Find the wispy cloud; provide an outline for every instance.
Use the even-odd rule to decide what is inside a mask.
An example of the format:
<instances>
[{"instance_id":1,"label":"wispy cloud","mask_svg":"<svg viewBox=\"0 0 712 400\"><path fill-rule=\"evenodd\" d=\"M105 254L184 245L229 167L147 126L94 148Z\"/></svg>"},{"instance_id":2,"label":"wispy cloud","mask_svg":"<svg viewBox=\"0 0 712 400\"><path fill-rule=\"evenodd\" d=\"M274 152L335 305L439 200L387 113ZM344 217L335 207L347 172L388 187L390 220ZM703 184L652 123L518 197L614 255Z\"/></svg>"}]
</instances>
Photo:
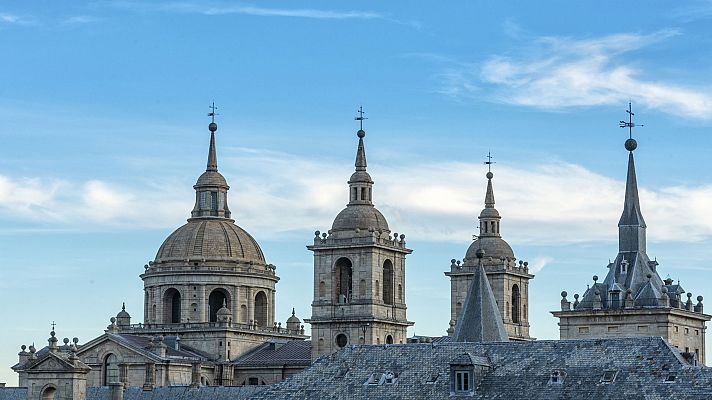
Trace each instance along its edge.
<instances>
[{"instance_id":1,"label":"wispy cloud","mask_svg":"<svg viewBox=\"0 0 712 400\"><path fill-rule=\"evenodd\" d=\"M280 17L339 20L353 19L382 20L410 26L416 28L420 28L420 22L416 20L401 20L380 12L356 10L330 10L307 8L273 8L257 6L246 4L218 2L193 1L154 3L149 3L130 1L114 1L109 4L116 7L146 12L153 12L160 11L164 12L193 13L207 15L229 15L234 14L267 17Z\"/></svg>"},{"instance_id":2,"label":"wispy cloud","mask_svg":"<svg viewBox=\"0 0 712 400\"><path fill-rule=\"evenodd\" d=\"M624 182L597 174L577 165L550 162L535 169L498 167L494 183L498 209L503 216L502 231L510 243L556 244L577 242L610 241L616 239L618 218L622 208ZM309 159L281 153L246 149L229 149L234 158L221 157L223 173L234 183L229 199L236 221L259 238L282 237L314 230L328 230L334 217L347 203L346 179L350 169L324 168L328 161ZM35 179L14 179L0 176L0 219L34 221L63 228L102 229L148 227L170 228L179 225L189 214L194 199L190 181L177 183L175 178L156 177L155 181L168 182L162 186L129 187L105 181L72 182ZM485 182L478 165L466 163L422 163L394 168L375 165L370 168L375 181L374 198L380 210L386 215L393 230L419 240L467 242L476 229L476 221L483 202ZM642 206L652 241L698 241L712 238L712 185L655 188L641 187ZM542 259L531 261L540 268L551 260Z\"/></svg>"},{"instance_id":3,"label":"wispy cloud","mask_svg":"<svg viewBox=\"0 0 712 400\"><path fill-rule=\"evenodd\" d=\"M93 16L85 15L76 15L68 17L61 21L61 25L68 26L74 26L79 25L90 24L98 22L99 18Z\"/></svg>"},{"instance_id":4,"label":"wispy cloud","mask_svg":"<svg viewBox=\"0 0 712 400\"><path fill-rule=\"evenodd\" d=\"M443 87L440 92L457 98L485 97L492 101L552 110L574 107L617 104L632 98L648 107L676 115L698 119L712 119L712 97L707 90L670 83L647 77L643 70L633 66L628 53L678 35L676 30L664 30L650 34L617 34L594 39L575 39L563 37L542 37L535 40L516 57L501 55L492 57L483 63L463 68L454 68L443 73Z\"/></svg>"},{"instance_id":5,"label":"wispy cloud","mask_svg":"<svg viewBox=\"0 0 712 400\"><path fill-rule=\"evenodd\" d=\"M6 13L0 13L0 26L4 24L7 25L34 25L38 23L35 20L31 18L14 14Z\"/></svg>"}]
</instances>

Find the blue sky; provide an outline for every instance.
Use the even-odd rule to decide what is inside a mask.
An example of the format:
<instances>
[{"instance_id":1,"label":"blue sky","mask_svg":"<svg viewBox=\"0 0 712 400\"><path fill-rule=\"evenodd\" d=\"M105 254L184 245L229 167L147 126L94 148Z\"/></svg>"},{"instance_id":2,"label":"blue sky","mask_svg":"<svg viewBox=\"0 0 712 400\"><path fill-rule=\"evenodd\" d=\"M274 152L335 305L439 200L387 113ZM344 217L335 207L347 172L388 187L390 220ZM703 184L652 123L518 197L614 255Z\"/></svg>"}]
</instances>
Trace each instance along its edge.
<instances>
[{"instance_id":1,"label":"blue sky","mask_svg":"<svg viewBox=\"0 0 712 400\"><path fill-rule=\"evenodd\" d=\"M518 255L539 271L530 286L531 334L542 339L559 337L556 322L548 312L559 307L559 292L582 293L593 274L604 275L606 262L617 254L616 225L621 211L626 163L625 132L617 126L630 99L640 123L636 156L643 214L648 224L648 254L659 259L661 275L679 279L688 291L710 297L709 249L712 244L712 99L711 1L669 2L558 1L542 2L416 2L215 2L197 1L3 2L0 6L0 293L0 382L17 383L11 366L21 344L44 344L53 319L59 335L87 340L99 334L124 301L136 321L141 321L142 284L138 276L166 236L187 218L193 202L192 185L204 168L208 142L208 105L214 100L219 108L219 166L231 185L231 208L238 223L259 241L269 261L278 267L277 315L284 322L294 306L302 319L310 314L312 257L305 247L317 229L325 231L347 200L347 180L353 168L357 106L365 106L369 169L375 181L374 199L395 232L404 233L414 253L408 258L407 297L409 318L417 323L410 333L440 335L448 328L449 282L443 274L452 258L463 258L485 198L484 157L491 150L495 158L495 193L504 235Z\"/></svg>"}]
</instances>

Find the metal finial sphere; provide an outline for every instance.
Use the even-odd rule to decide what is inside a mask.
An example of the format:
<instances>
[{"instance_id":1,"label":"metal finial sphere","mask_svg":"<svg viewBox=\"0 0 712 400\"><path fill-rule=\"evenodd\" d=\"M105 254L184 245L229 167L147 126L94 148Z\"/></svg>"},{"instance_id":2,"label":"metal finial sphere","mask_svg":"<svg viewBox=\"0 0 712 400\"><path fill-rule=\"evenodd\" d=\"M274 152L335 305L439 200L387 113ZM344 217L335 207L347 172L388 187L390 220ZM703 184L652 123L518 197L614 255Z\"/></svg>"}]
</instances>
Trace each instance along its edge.
<instances>
[{"instance_id":1,"label":"metal finial sphere","mask_svg":"<svg viewBox=\"0 0 712 400\"><path fill-rule=\"evenodd\" d=\"M365 131L361 129L357 132L357 136L360 138L366 137L365 136Z\"/></svg>"},{"instance_id":2,"label":"metal finial sphere","mask_svg":"<svg viewBox=\"0 0 712 400\"><path fill-rule=\"evenodd\" d=\"M625 143L625 147L628 151L632 152L633 151L637 148L637 143L635 139L629 138L631 139L626 140Z\"/></svg>"},{"instance_id":3,"label":"metal finial sphere","mask_svg":"<svg viewBox=\"0 0 712 400\"><path fill-rule=\"evenodd\" d=\"M484 257L485 253L486 252L482 249L478 249L475 254L477 258L482 259Z\"/></svg>"},{"instance_id":4,"label":"metal finial sphere","mask_svg":"<svg viewBox=\"0 0 712 400\"><path fill-rule=\"evenodd\" d=\"M213 122L211 122L208 127L211 132L215 132L217 129L217 124Z\"/></svg>"},{"instance_id":5,"label":"metal finial sphere","mask_svg":"<svg viewBox=\"0 0 712 400\"><path fill-rule=\"evenodd\" d=\"M562 291L561 294L561 296L562 298L566 298L568 294L566 291Z\"/></svg>"},{"instance_id":6,"label":"metal finial sphere","mask_svg":"<svg viewBox=\"0 0 712 400\"><path fill-rule=\"evenodd\" d=\"M486 175L487 179L491 179L493 178L493 174L492 172L488 172Z\"/></svg>"}]
</instances>

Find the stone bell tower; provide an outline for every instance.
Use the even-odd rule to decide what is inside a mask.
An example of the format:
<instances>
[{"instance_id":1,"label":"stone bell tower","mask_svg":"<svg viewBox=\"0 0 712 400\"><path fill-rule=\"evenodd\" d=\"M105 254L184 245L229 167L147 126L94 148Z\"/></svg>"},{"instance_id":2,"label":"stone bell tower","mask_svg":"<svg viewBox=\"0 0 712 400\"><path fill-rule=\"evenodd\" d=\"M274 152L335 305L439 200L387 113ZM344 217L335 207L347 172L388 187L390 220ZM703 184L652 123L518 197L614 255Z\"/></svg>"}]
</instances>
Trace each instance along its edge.
<instances>
[{"instance_id":1,"label":"stone bell tower","mask_svg":"<svg viewBox=\"0 0 712 400\"><path fill-rule=\"evenodd\" d=\"M382 344L405 343L407 327L414 324L406 319L405 284L405 256L413 251L406 248L405 235L392 234L384 217L372 204L372 190L373 182L366 170L366 159L364 145L365 130L360 129L357 134L359 140L354 172L349 181L349 204L336 217L328 233L315 232L314 244L306 247L314 253L314 299L312 303L312 317L306 321L312 325L312 358L331 353L350 344Z\"/></svg>"}]
</instances>

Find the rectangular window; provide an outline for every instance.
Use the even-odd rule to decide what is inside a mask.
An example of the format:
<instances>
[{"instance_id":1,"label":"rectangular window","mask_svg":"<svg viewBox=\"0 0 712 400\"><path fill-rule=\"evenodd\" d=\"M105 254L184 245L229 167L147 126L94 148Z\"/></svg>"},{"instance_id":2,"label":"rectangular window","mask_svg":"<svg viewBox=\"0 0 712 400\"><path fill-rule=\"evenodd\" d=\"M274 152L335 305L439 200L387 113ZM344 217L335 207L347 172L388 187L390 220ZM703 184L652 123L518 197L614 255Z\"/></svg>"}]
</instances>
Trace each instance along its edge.
<instances>
[{"instance_id":1,"label":"rectangular window","mask_svg":"<svg viewBox=\"0 0 712 400\"><path fill-rule=\"evenodd\" d=\"M211 210L217 210L217 192L210 192L211 198Z\"/></svg>"},{"instance_id":2,"label":"rectangular window","mask_svg":"<svg viewBox=\"0 0 712 400\"><path fill-rule=\"evenodd\" d=\"M684 328L684 332L686 335L689 334L689 328Z\"/></svg>"},{"instance_id":3,"label":"rectangular window","mask_svg":"<svg viewBox=\"0 0 712 400\"><path fill-rule=\"evenodd\" d=\"M609 326L608 328L608 332L618 332L618 326Z\"/></svg>"},{"instance_id":4,"label":"rectangular window","mask_svg":"<svg viewBox=\"0 0 712 400\"><path fill-rule=\"evenodd\" d=\"M617 374L617 370L609 370L604 372L601 378L601 382L604 383L610 383L614 382L615 379Z\"/></svg>"},{"instance_id":5,"label":"rectangular window","mask_svg":"<svg viewBox=\"0 0 712 400\"><path fill-rule=\"evenodd\" d=\"M225 207L225 194L224 192L220 192L219 195L219 209L224 209Z\"/></svg>"},{"instance_id":6,"label":"rectangular window","mask_svg":"<svg viewBox=\"0 0 712 400\"><path fill-rule=\"evenodd\" d=\"M470 391L470 371L455 371L455 392L466 392Z\"/></svg>"},{"instance_id":7,"label":"rectangular window","mask_svg":"<svg viewBox=\"0 0 712 400\"><path fill-rule=\"evenodd\" d=\"M579 327L579 333L581 334L585 334L589 333L589 327Z\"/></svg>"},{"instance_id":8,"label":"rectangular window","mask_svg":"<svg viewBox=\"0 0 712 400\"><path fill-rule=\"evenodd\" d=\"M200 192L199 195L199 209L206 209L207 207L207 196L208 192Z\"/></svg>"},{"instance_id":9,"label":"rectangular window","mask_svg":"<svg viewBox=\"0 0 712 400\"><path fill-rule=\"evenodd\" d=\"M641 332L647 332L648 330L648 326L638 326L638 331Z\"/></svg>"},{"instance_id":10,"label":"rectangular window","mask_svg":"<svg viewBox=\"0 0 712 400\"><path fill-rule=\"evenodd\" d=\"M679 327L677 326L674 327L674 332L677 333L679 332Z\"/></svg>"}]
</instances>

